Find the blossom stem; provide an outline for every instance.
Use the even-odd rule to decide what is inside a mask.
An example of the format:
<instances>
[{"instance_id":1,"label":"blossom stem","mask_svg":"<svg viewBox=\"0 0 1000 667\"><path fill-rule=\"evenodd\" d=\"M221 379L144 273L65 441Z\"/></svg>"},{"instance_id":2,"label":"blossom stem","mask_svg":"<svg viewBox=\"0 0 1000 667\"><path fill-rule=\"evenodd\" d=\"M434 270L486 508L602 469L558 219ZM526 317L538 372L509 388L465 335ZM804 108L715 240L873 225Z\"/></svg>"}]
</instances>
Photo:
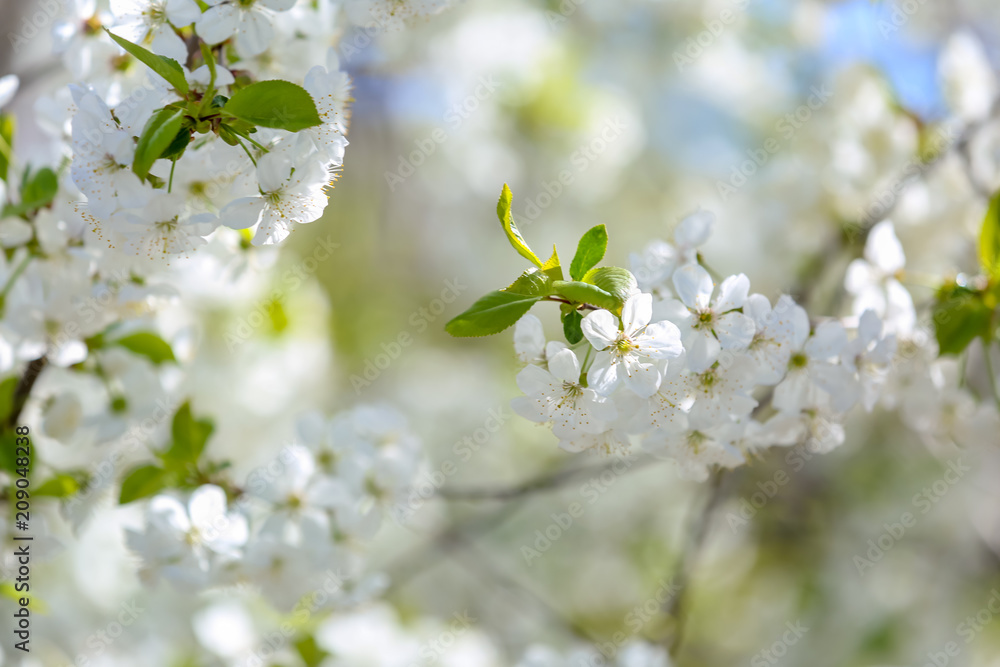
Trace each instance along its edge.
<instances>
[{"instance_id":1,"label":"blossom stem","mask_svg":"<svg viewBox=\"0 0 1000 667\"><path fill-rule=\"evenodd\" d=\"M15 269L11 274L0 292L0 313L3 309L3 303L16 281L24 271L31 260L33 256L29 253L20 264Z\"/></svg>"},{"instance_id":2,"label":"blossom stem","mask_svg":"<svg viewBox=\"0 0 1000 667\"><path fill-rule=\"evenodd\" d=\"M992 359L992 345L984 345L985 365L994 399L997 405L998 411L1000 411L1000 389L998 386L997 377Z\"/></svg>"},{"instance_id":3,"label":"blossom stem","mask_svg":"<svg viewBox=\"0 0 1000 667\"><path fill-rule=\"evenodd\" d=\"M256 162L251 152L241 140L239 143L248 156L256 169Z\"/></svg>"},{"instance_id":4,"label":"blossom stem","mask_svg":"<svg viewBox=\"0 0 1000 667\"><path fill-rule=\"evenodd\" d=\"M47 358L43 356L31 361L26 368L24 374L17 383L12 400L11 409L6 425L10 430L16 427L25 406L37 379L47 364Z\"/></svg>"},{"instance_id":5,"label":"blossom stem","mask_svg":"<svg viewBox=\"0 0 1000 667\"><path fill-rule=\"evenodd\" d=\"M174 175L174 171L176 166L176 159L172 160L172 164L169 177L168 186L168 193L172 192L172 184Z\"/></svg>"},{"instance_id":6,"label":"blossom stem","mask_svg":"<svg viewBox=\"0 0 1000 667\"><path fill-rule=\"evenodd\" d=\"M668 644L668 652L673 659L678 655L685 638L686 623L689 615L687 604L691 575L710 528L715 510L725 494L721 491L725 470L717 470L713 476L708 497L699 516L693 524L691 531L691 536L686 545L679 564L676 569L677 591L665 605L665 612L674 619L674 629Z\"/></svg>"}]
</instances>

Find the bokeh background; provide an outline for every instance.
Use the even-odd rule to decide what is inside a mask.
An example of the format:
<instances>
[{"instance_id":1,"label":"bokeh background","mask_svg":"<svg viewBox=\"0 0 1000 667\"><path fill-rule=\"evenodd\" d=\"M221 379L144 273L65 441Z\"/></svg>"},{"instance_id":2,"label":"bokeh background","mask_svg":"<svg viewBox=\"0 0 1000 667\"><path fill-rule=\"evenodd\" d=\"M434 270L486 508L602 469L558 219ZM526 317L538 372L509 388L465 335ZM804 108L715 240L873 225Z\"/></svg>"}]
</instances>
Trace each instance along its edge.
<instances>
[{"instance_id":1,"label":"bokeh background","mask_svg":"<svg viewBox=\"0 0 1000 667\"><path fill-rule=\"evenodd\" d=\"M711 493L710 485L682 481L668 464L639 460L623 474L608 473L602 458L565 455L548 430L515 417L508 407L518 366L508 333L488 339L451 339L443 324L483 293L508 283L525 267L502 237L493 210L503 182L513 189L515 217L535 249L555 244L567 258L584 230L604 222L611 236L607 262L624 265L652 239L668 239L682 216L701 207L717 214L715 234L702 253L715 271L748 274L755 292L797 294L812 314L844 315L848 308L841 289L845 266L862 251L844 229L865 223L871 206L908 166L921 161L937 125L956 115L948 86L957 73L993 80L951 43L974 38L991 64L1000 64L1000 11L988 1L577 0L541 2L474 0L389 30L345 26L340 55L356 86L346 163L324 218L299 230L280 253L249 254L235 287L193 273L182 287L183 303L160 317L178 341L200 321L188 388L203 411L217 415L214 455L234 458L236 470L249 470L292 436L295 416L308 409L336 410L369 401L387 401L404 412L428 449L428 473L449 469L444 489L501 489L572 466L583 470L556 484L495 500L426 499L406 525L390 524L373 549L373 566L391 576L388 604L344 626L354 665L394 664L364 657L409 640L429 617L475 616L475 631L426 664L511 665L530 643L567 646L628 636L663 642L676 628L648 603L672 583ZM942 665L1000 665L1000 623L990 611L967 643L960 627L1000 595L1000 433L973 407L958 403L932 438L911 433L901 415L884 409L851 417L844 446L822 457L777 448L725 480L685 597L687 637L678 665L923 666L954 640L961 650ZM200 610L226 604L225 595L187 600L165 589L147 590L121 571L131 562L117 530L138 520L127 507L65 539L68 548L36 570L42 599L100 625L132 598L151 608L120 641L128 646L173 645L180 664L213 664L195 655L224 651L190 622ZM939 277L975 269L975 236L987 204L960 159L945 158L903 188L892 215L914 272ZM0 67L23 77L15 112L31 116L32 86L52 72L44 35L29 51L3 53ZM771 139L780 147L730 192L719 189L761 148ZM971 156L983 189L1000 186L995 153ZM586 509L542 551L538 539L576 501ZM907 511L916 521L877 558L869 553ZM761 653L781 640L789 625L809 629L779 656ZM35 632L58 634L67 622L54 612ZM927 285L910 284L918 309L934 295ZM30 5L4 0L5 23ZM305 271L302 286L287 290L286 272ZM321 243L337 245L327 261L311 259ZM64 449L63 458L92 461L95 452ZM254 617L258 633L277 619L262 612ZM960 477L942 484L950 464L959 460ZM553 338L559 333L555 318L542 320Z\"/></svg>"}]
</instances>

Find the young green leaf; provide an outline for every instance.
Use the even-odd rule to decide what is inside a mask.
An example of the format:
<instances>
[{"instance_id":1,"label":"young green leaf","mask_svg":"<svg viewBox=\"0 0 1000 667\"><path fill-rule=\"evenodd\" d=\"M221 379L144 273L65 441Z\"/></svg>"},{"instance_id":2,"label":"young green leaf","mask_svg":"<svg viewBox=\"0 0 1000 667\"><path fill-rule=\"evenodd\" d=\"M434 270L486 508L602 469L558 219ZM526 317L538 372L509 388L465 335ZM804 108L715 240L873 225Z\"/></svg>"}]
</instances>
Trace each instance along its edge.
<instances>
[{"instance_id":1,"label":"young green leaf","mask_svg":"<svg viewBox=\"0 0 1000 667\"><path fill-rule=\"evenodd\" d=\"M584 282L592 284L611 294L622 304L638 289L637 282L632 272L620 267L601 267L587 272L583 279Z\"/></svg>"},{"instance_id":2,"label":"young green leaf","mask_svg":"<svg viewBox=\"0 0 1000 667\"><path fill-rule=\"evenodd\" d=\"M30 179L26 173L26 179L21 188L21 203L4 211L8 215L20 215L49 205L54 199L59 187L58 177L52 169L45 167L30 175Z\"/></svg>"},{"instance_id":3,"label":"young green leaf","mask_svg":"<svg viewBox=\"0 0 1000 667\"><path fill-rule=\"evenodd\" d=\"M155 54L142 47L116 35L105 28L105 30L114 41L126 51L167 81L181 96L186 96L190 90L180 63L173 59Z\"/></svg>"},{"instance_id":4,"label":"young green leaf","mask_svg":"<svg viewBox=\"0 0 1000 667\"><path fill-rule=\"evenodd\" d=\"M154 495L168 486L172 476L164 469L154 465L146 465L134 469L128 473L123 481L118 504L125 504Z\"/></svg>"},{"instance_id":5,"label":"young green leaf","mask_svg":"<svg viewBox=\"0 0 1000 667\"><path fill-rule=\"evenodd\" d=\"M541 269L543 265L541 261L528 246L514 223L511 209L512 205L512 192L505 183L497 205L497 214L510 244L520 255Z\"/></svg>"},{"instance_id":6,"label":"young green leaf","mask_svg":"<svg viewBox=\"0 0 1000 667\"><path fill-rule=\"evenodd\" d=\"M34 489L33 495L38 496L45 496L57 498L66 498L76 494L79 489L79 484L75 478L66 474L58 474L42 483Z\"/></svg>"},{"instance_id":7,"label":"young green leaf","mask_svg":"<svg viewBox=\"0 0 1000 667\"><path fill-rule=\"evenodd\" d=\"M981 337L988 341L992 336L991 326L993 311L983 303L983 294L964 287L952 285L942 289L933 312L933 321L940 354L961 354L975 338Z\"/></svg>"},{"instance_id":8,"label":"young green leaf","mask_svg":"<svg viewBox=\"0 0 1000 667\"><path fill-rule=\"evenodd\" d=\"M580 239L576 253L570 265L570 275L573 280L581 281L587 272L603 259L607 249L608 237L605 225L601 224L590 229Z\"/></svg>"},{"instance_id":9,"label":"young green leaf","mask_svg":"<svg viewBox=\"0 0 1000 667\"><path fill-rule=\"evenodd\" d=\"M251 84L237 91L225 104L223 111L238 119L246 121L254 125L291 131L295 132L318 125L321 121L314 100L304 88L288 81L270 80Z\"/></svg>"},{"instance_id":10,"label":"young green leaf","mask_svg":"<svg viewBox=\"0 0 1000 667\"><path fill-rule=\"evenodd\" d=\"M553 247L553 252L549 259L540 267L540 270L549 277L553 281L563 279L563 274L559 257L558 257L555 244Z\"/></svg>"},{"instance_id":11,"label":"young green leaf","mask_svg":"<svg viewBox=\"0 0 1000 667\"><path fill-rule=\"evenodd\" d=\"M184 119L184 109L173 109L168 107L159 110L151 116L145 125L139 138L136 147L133 164L133 171L141 178L145 178L154 161L160 157L171 145L180 132Z\"/></svg>"},{"instance_id":12,"label":"young green leaf","mask_svg":"<svg viewBox=\"0 0 1000 667\"><path fill-rule=\"evenodd\" d=\"M578 281L553 281L552 288L555 293L577 303L584 303L613 311L619 309L623 303L610 293L594 285Z\"/></svg>"},{"instance_id":13,"label":"young green leaf","mask_svg":"<svg viewBox=\"0 0 1000 667\"><path fill-rule=\"evenodd\" d=\"M531 270L527 270L509 286L502 291L504 291L531 296L545 296L551 293L550 280L546 274L539 271Z\"/></svg>"},{"instance_id":14,"label":"young green leaf","mask_svg":"<svg viewBox=\"0 0 1000 667\"><path fill-rule=\"evenodd\" d=\"M997 192L991 199L981 230L979 242L979 251L981 263L985 273L994 281L1000 281L1000 192Z\"/></svg>"},{"instance_id":15,"label":"young green leaf","mask_svg":"<svg viewBox=\"0 0 1000 667\"><path fill-rule=\"evenodd\" d=\"M581 326L583 317L579 310L572 310L562 315L562 319L564 335L569 344L574 345L582 341L584 337Z\"/></svg>"},{"instance_id":16,"label":"young green leaf","mask_svg":"<svg viewBox=\"0 0 1000 667\"><path fill-rule=\"evenodd\" d=\"M10 159L12 153L14 132L15 128L15 118L13 114L5 113L0 113L0 180L7 182Z\"/></svg>"},{"instance_id":17,"label":"young green leaf","mask_svg":"<svg viewBox=\"0 0 1000 667\"><path fill-rule=\"evenodd\" d=\"M0 425L7 422L13 409L14 394L20 379L16 376L11 376L0 382Z\"/></svg>"},{"instance_id":18,"label":"young green leaf","mask_svg":"<svg viewBox=\"0 0 1000 667\"><path fill-rule=\"evenodd\" d=\"M498 290L489 293L475 302L470 308L447 323L446 331L454 337L475 337L495 334L513 325L542 297L520 294L508 291Z\"/></svg>"},{"instance_id":19,"label":"young green leaf","mask_svg":"<svg viewBox=\"0 0 1000 667\"><path fill-rule=\"evenodd\" d=\"M208 420L196 420L191 413L190 404L186 402L178 410L174 417L171 430L172 438L171 447L161 456L166 463L184 465L197 463L214 429L212 422Z\"/></svg>"},{"instance_id":20,"label":"young green leaf","mask_svg":"<svg viewBox=\"0 0 1000 667\"><path fill-rule=\"evenodd\" d=\"M176 362L171 346L158 335L150 332L138 332L118 339L112 342L121 346L136 354L148 358L155 366L166 362Z\"/></svg>"}]
</instances>

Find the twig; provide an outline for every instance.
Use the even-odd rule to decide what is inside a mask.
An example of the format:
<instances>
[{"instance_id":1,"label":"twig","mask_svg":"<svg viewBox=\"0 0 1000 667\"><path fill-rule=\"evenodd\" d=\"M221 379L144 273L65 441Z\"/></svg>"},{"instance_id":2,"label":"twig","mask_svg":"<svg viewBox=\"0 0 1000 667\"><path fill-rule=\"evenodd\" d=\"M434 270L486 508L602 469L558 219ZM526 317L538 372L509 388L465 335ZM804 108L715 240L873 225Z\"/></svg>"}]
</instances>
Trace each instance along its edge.
<instances>
[{"instance_id":1,"label":"twig","mask_svg":"<svg viewBox=\"0 0 1000 667\"><path fill-rule=\"evenodd\" d=\"M709 495L701 512L691 529L691 537L687 542L679 564L675 569L678 589L676 594L672 596L665 606L666 614L675 619L674 629L668 647L670 657L676 657L683 643L688 613L686 605L691 577L711 525L714 512L724 495L722 489L725 470L719 470L713 475Z\"/></svg>"},{"instance_id":2,"label":"twig","mask_svg":"<svg viewBox=\"0 0 1000 667\"><path fill-rule=\"evenodd\" d=\"M16 427L25 406L37 379L47 364L47 358L43 356L30 362L15 388L11 409L7 422L7 427L11 429Z\"/></svg>"}]
</instances>

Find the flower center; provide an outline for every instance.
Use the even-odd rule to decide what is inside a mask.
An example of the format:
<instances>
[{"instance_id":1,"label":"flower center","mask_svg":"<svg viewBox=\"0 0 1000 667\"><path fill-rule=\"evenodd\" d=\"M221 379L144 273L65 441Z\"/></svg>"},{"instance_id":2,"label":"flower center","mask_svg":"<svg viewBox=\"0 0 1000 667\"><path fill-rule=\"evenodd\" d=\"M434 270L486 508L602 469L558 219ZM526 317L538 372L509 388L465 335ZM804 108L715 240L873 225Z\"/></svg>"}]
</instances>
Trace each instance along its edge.
<instances>
[{"instance_id":1,"label":"flower center","mask_svg":"<svg viewBox=\"0 0 1000 667\"><path fill-rule=\"evenodd\" d=\"M789 364L789 369L800 369L806 367L808 364L808 358L805 354L801 352L797 352L790 357Z\"/></svg>"},{"instance_id":2,"label":"flower center","mask_svg":"<svg viewBox=\"0 0 1000 667\"><path fill-rule=\"evenodd\" d=\"M696 321L693 328L700 329L711 329L715 321L715 315L713 311L707 308L706 310L700 311L696 314Z\"/></svg>"}]
</instances>

